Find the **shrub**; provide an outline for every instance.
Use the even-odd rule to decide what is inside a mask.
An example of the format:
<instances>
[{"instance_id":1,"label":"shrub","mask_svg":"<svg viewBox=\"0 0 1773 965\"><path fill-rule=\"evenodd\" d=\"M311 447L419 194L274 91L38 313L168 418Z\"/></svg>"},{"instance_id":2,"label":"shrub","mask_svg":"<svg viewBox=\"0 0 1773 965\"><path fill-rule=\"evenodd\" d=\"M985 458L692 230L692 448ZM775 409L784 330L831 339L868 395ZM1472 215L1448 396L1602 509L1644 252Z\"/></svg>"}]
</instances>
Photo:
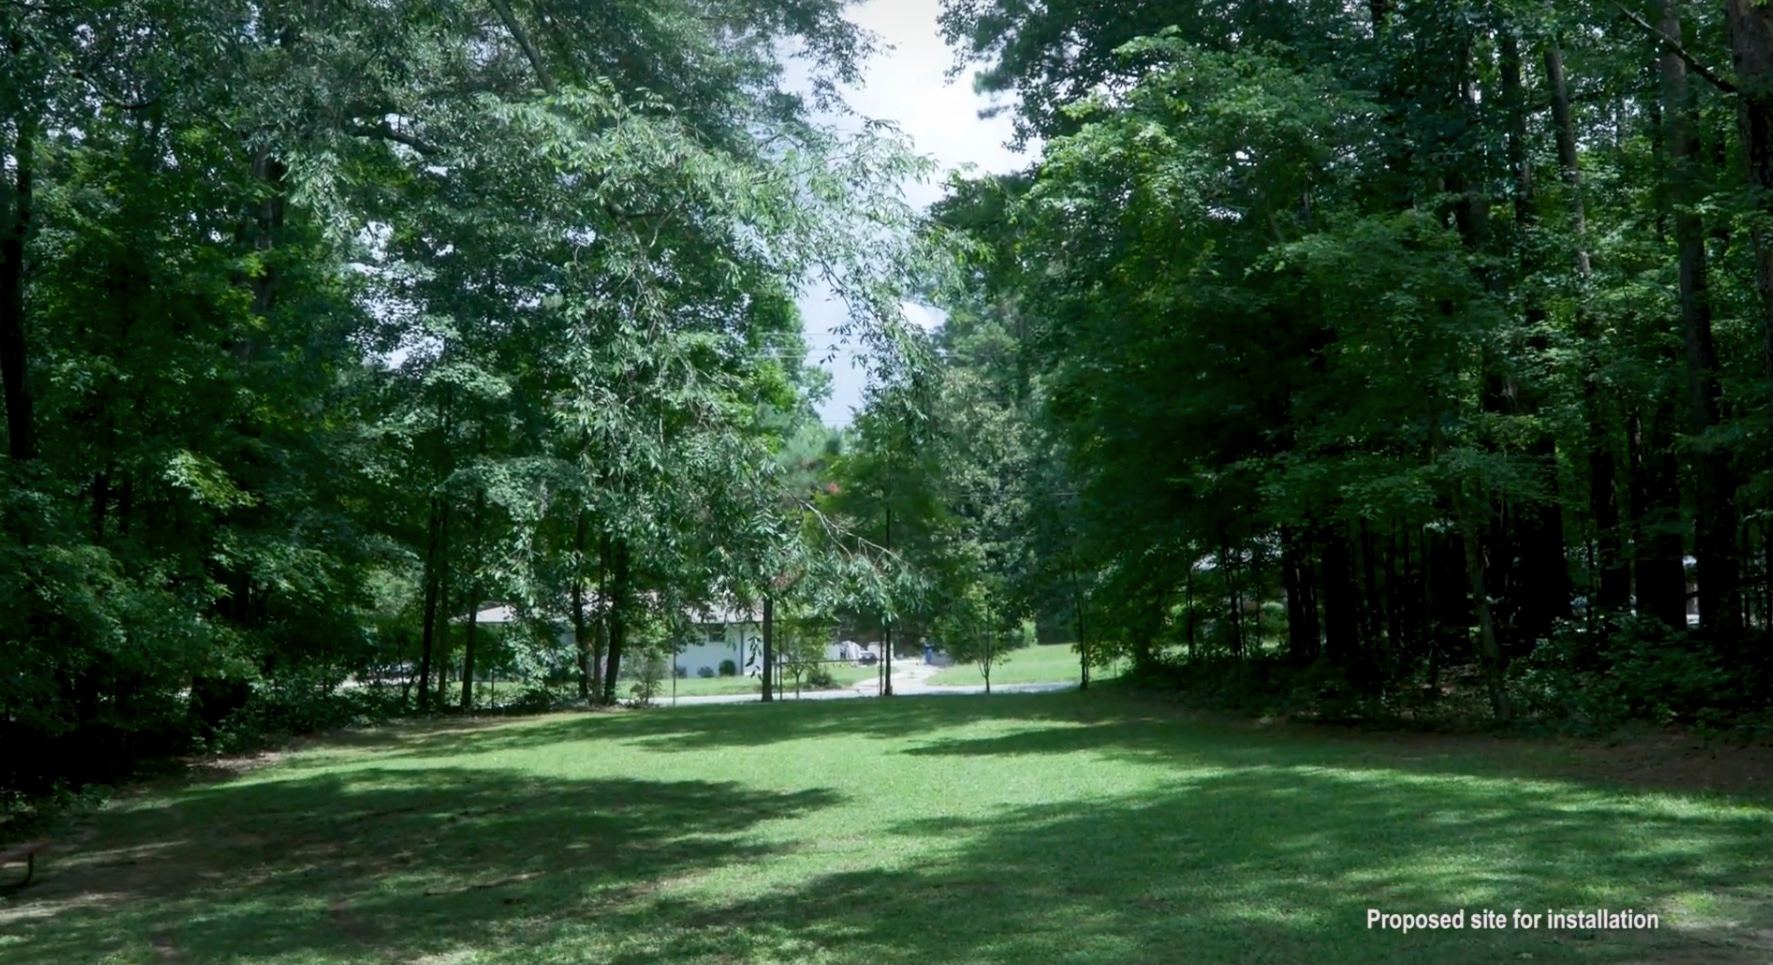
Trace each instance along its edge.
<instances>
[{"instance_id":1,"label":"shrub","mask_svg":"<svg viewBox=\"0 0 1773 965\"><path fill-rule=\"evenodd\" d=\"M343 674L334 667L312 666L289 669L279 676L251 681L245 701L199 739L201 746L214 751L244 750L275 742L289 736L370 723L396 716L404 710L399 692L389 688L372 687L340 688Z\"/></svg>"},{"instance_id":2,"label":"shrub","mask_svg":"<svg viewBox=\"0 0 1773 965\"><path fill-rule=\"evenodd\" d=\"M523 690L504 707L508 710L517 713L536 713L552 710L556 703L556 695L545 686L532 684Z\"/></svg>"},{"instance_id":3,"label":"shrub","mask_svg":"<svg viewBox=\"0 0 1773 965\"><path fill-rule=\"evenodd\" d=\"M713 678L715 675L715 671L712 667L702 666L697 669L696 674L699 678Z\"/></svg>"},{"instance_id":4,"label":"shrub","mask_svg":"<svg viewBox=\"0 0 1773 965\"><path fill-rule=\"evenodd\" d=\"M1744 686L1740 655L1733 657L1699 635L1666 626L1657 621L1626 615L1592 633L1583 623L1574 621L1561 626L1522 662L1517 688L1523 710L1545 719L1566 719L1581 725L1610 726L1632 718L1667 723L1725 724L1764 709L1765 695Z\"/></svg>"},{"instance_id":5,"label":"shrub","mask_svg":"<svg viewBox=\"0 0 1773 965\"><path fill-rule=\"evenodd\" d=\"M637 679L630 689L633 704L641 707L648 706L660 690L667 673L668 667L663 655L656 652L647 652L639 663Z\"/></svg>"},{"instance_id":6,"label":"shrub","mask_svg":"<svg viewBox=\"0 0 1773 965\"><path fill-rule=\"evenodd\" d=\"M720 662L719 667L719 676L736 676L737 672L737 665L732 659L725 659Z\"/></svg>"}]
</instances>

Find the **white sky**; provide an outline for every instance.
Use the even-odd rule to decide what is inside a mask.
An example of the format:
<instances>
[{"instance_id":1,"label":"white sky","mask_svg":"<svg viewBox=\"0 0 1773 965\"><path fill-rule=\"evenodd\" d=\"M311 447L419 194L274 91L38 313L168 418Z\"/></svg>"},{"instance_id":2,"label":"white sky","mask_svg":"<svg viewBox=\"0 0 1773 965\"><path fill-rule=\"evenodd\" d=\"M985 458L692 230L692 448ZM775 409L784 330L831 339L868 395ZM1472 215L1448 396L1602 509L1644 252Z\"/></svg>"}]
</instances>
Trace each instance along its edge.
<instances>
[{"instance_id":1,"label":"white sky","mask_svg":"<svg viewBox=\"0 0 1773 965\"><path fill-rule=\"evenodd\" d=\"M936 160L938 169L929 180L904 185L906 199L922 209L940 198L947 173L971 163L981 172L1003 173L1025 166L1026 157L1005 147L1012 134L1008 115L985 120L977 114L989 101L973 91L970 72L950 81L945 77L953 56L942 40L937 22L941 0L867 0L848 10L847 17L878 36L883 49L868 63L863 86L843 89L848 104L863 116L895 122L912 140L917 151ZM846 426L861 401L865 374L852 364L853 353L831 333L845 311L822 286L813 286L799 301L812 360L820 362L836 347L837 358L823 365L833 373L833 396L819 408L823 421L832 426ZM909 317L927 326L939 323L940 314L923 306L907 305Z\"/></svg>"}]
</instances>

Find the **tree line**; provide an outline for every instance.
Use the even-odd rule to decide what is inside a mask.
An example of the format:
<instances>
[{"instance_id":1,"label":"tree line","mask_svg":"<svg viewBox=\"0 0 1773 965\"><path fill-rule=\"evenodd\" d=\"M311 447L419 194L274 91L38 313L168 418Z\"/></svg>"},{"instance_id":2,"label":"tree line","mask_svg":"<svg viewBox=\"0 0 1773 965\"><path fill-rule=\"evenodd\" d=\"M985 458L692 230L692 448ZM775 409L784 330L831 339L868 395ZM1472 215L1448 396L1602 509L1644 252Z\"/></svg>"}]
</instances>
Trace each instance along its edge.
<instances>
[{"instance_id":1,"label":"tree line","mask_svg":"<svg viewBox=\"0 0 1773 965\"><path fill-rule=\"evenodd\" d=\"M475 707L488 638L473 616L487 601L507 602L529 627L571 627L572 654L559 653L551 632L525 637L514 673L535 686L565 678L585 700L612 701L637 648L662 646L693 604L867 597L884 560L817 513L810 476L831 459L813 410L827 379L807 358L795 296L814 280L836 292L879 385L893 385L914 361L899 305L941 262L897 187L923 165L891 127L848 119L836 86L854 80L873 43L831 0L629 3L523 0L355 4L316 0L90 3L23 0L0 4L5 83L0 86L0 355L7 455L0 474L0 782L11 788L100 775L120 762L223 738L230 726L310 728L379 710L350 681L401 677L404 709ZM808 75L789 87L785 50Z\"/></svg>"},{"instance_id":2,"label":"tree line","mask_svg":"<svg viewBox=\"0 0 1773 965\"><path fill-rule=\"evenodd\" d=\"M972 396L941 428L956 440L937 477L992 493L971 515L994 604L1079 641L1085 662L1127 655L1147 674L1171 672L1184 683L1399 714L1467 695L1493 715L1707 719L1766 711L1773 602L1773 459L1773 8L1748 2L1339 2L1099 5L949 0L941 22L962 66L976 66L1037 157L1022 173L956 180L936 218L969 243L968 270L944 293L943 382Z\"/></svg>"}]
</instances>

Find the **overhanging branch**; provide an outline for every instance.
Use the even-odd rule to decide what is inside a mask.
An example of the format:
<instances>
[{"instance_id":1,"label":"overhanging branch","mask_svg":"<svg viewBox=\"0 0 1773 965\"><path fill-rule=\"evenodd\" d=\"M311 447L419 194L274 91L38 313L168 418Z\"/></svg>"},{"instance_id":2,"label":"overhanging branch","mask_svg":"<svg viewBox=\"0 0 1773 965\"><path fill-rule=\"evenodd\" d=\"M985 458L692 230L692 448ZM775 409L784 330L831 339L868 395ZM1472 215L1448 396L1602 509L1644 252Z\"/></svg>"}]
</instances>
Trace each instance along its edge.
<instances>
[{"instance_id":1,"label":"overhanging branch","mask_svg":"<svg viewBox=\"0 0 1773 965\"><path fill-rule=\"evenodd\" d=\"M1723 92L1735 94L1737 90L1735 84L1722 76L1702 62L1683 46L1677 38L1671 37L1638 13L1617 0L1613 0L1613 6L1632 23L1677 56L1701 77Z\"/></svg>"},{"instance_id":2,"label":"overhanging branch","mask_svg":"<svg viewBox=\"0 0 1773 965\"><path fill-rule=\"evenodd\" d=\"M355 122L346 124L343 129L346 133L358 136L383 139L404 145L426 156L431 156L441 152L437 146L414 135L402 131L384 120L374 124Z\"/></svg>"}]
</instances>

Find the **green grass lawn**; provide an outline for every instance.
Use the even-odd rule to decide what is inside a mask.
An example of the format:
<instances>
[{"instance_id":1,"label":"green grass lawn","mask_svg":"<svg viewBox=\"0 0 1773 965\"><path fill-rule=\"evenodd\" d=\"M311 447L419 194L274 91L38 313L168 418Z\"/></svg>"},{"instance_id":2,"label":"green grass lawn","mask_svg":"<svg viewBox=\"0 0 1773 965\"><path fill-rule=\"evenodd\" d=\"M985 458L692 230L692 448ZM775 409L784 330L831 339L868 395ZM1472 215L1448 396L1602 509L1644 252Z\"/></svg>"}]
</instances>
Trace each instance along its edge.
<instances>
[{"instance_id":1,"label":"green grass lawn","mask_svg":"<svg viewBox=\"0 0 1773 965\"><path fill-rule=\"evenodd\" d=\"M1071 645L1052 644L1033 646L1010 651L993 669L992 684L1009 684L1061 682L1077 682L1080 676L1079 655ZM985 682L976 663L967 662L944 668L927 681L934 686L981 686ZM1118 674L1118 668L1092 668L1092 679L1106 679Z\"/></svg>"},{"instance_id":2,"label":"green grass lawn","mask_svg":"<svg viewBox=\"0 0 1773 965\"><path fill-rule=\"evenodd\" d=\"M873 681L879 676L876 666L858 666L850 663L834 662L824 664L825 671L833 678L833 687L837 689L848 689L866 681ZM779 683L784 692L792 693L794 688L793 677L787 677ZM802 685L803 692L814 689Z\"/></svg>"},{"instance_id":3,"label":"green grass lawn","mask_svg":"<svg viewBox=\"0 0 1773 965\"><path fill-rule=\"evenodd\" d=\"M680 696L755 694L760 692L759 679L743 676L716 676L711 678L686 677L677 679L675 683L675 693ZM667 678L660 686L660 699L668 699L673 692L673 682ZM628 688L632 686L632 681L627 681L622 688L625 696Z\"/></svg>"},{"instance_id":4,"label":"green grass lawn","mask_svg":"<svg viewBox=\"0 0 1773 965\"><path fill-rule=\"evenodd\" d=\"M681 696L748 694L761 694L759 678L738 676L717 677L710 678L690 677L679 678L676 682L676 695ZM845 663L834 663L825 665L834 680L833 688L846 689L865 679L874 679L877 671L872 667L858 667ZM662 683L658 700L668 701L672 693L672 682L668 679ZM792 693L794 681L790 678L780 683L784 691ZM624 697L631 683L625 683L623 689ZM803 687L803 690L832 689Z\"/></svg>"},{"instance_id":5,"label":"green grass lawn","mask_svg":"<svg viewBox=\"0 0 1773 965\"><path fill-rule=\"evenodd\" d=\"M233 777L153 788L118 799L60 842L30 889L0 902L0 961L11 962L1031 962L1613 962L1766 960L1736 926L1765 919L1773 870L1773 814L1764 785L1729 794L1651 791L1621 781L1698 779L1646 770L1635 749L1519 740L1396 735L1199 720L1109 688L1085 693L794 702L413 725L342 734ZM1634 907L1662 915L1655 934L1367 930L1367 907L1403 912ZM1677 747L1672 768L1705 763Z\"/></svg>"}]
</instances>

